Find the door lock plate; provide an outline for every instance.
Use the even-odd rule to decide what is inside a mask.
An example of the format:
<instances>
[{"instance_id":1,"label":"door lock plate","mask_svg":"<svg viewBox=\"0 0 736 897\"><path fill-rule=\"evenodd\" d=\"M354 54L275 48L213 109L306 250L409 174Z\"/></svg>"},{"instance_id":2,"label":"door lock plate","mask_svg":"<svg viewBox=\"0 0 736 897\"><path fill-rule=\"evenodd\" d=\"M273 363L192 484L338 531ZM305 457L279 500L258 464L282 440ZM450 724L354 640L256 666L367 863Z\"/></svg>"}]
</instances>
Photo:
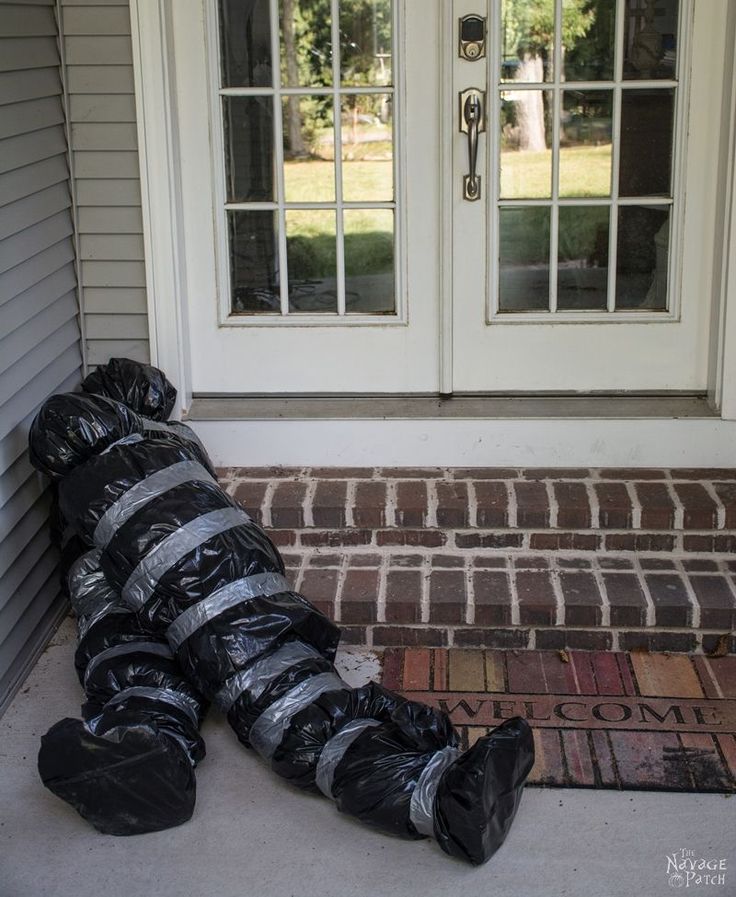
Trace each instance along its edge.
<instances>
[{"instance_id":1,"label":"door lock plate","mask_svg":"<svg viewBox=\"0 0 736 897\"><path fill-rule=\"evenodd\" d=\"M476 61L485 57L486 53L486 43L487 29L485 17L474 15L466 15L459 20L459 58L468 61Z\"/></svg>"}]
</instances>

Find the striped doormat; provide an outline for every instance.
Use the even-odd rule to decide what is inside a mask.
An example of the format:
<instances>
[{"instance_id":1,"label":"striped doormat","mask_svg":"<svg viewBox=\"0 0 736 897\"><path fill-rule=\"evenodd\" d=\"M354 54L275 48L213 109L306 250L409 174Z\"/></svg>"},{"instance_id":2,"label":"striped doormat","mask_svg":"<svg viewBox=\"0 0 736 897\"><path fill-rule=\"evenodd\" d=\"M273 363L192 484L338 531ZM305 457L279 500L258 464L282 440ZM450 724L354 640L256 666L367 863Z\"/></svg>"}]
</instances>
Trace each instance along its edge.
<instances>
[{"instance_id":1,"label":"striped doormat","mask_svg":"<svg viewBox=\"0 0 736 897\"><path fill-rule=\"evenodd\" d=\"M387 648L383 660L383 684L410 697L445 709L460 732L466 747L508 717L521 715L534 729L537 760L529 782L537 785L736 793L736 655L714 658L676 654L584 652Z\"/></svg>"}]
</instances>

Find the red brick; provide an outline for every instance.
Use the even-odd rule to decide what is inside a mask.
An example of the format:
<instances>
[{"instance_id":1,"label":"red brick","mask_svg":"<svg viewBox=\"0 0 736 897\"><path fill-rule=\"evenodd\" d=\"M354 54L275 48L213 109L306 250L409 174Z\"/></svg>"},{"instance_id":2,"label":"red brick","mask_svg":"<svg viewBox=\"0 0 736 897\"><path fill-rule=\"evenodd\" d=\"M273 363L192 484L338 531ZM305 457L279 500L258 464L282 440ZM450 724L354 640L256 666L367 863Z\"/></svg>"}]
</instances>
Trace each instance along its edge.
<instances>
[{"instance_id":1,"label":"red brick","mask_svg":"<svg viewBox=\"0 0 736 897\"><path fill-rule=\"evenodd\" d=\"M538 570L543 569L549 569L550 565L549 559L539 556L531 555L524 555L522 556L515 556L511 558L515 570L516 569L534 569Z\"/></svg>"},{"instance_id":2,"label":"red brick","mask_svg":"<svg viewBox=\"0 0 736 897\"><path fill-rule=\"evenodd\" d=\"M390 557L390 565L393 567L406 567L410 568L421 567L424 563L424 558L422 555L414 554L394 554L392 553Z\"/></svg>"},{"instance_id":3,"label":"red brick","mask_svg":"<svg viewBox=\"0 0 736 897\"><path fill-rule=\"evenodd\" d=\"M309 559L309 567L340 567L344 556L337 554L328 554L314 553Z\"/></svg>"},{"instance_id":4,"label":"red brick","mask_svg":"<svg viewBox=\"0 0 736 897\"><path fill-rule=\"evenodd\" d=\"M579 694L590 695L596 694L595 676L592 664L592 654L587 651L572 651L569 655L570 663L575 672L575 677L577 681Z\"/></svg>"},{"instance_id":5,"label":"red brick","mask_svg":"<svg viewBox=\"0 0 736 897\"><path fill-rule=\"evenodd\" d=\"M314 525L318 527L330 527L339 528L346 526L345 511L345 505L347 489L347 483L339 480L325 480L318 482L312 503L312 513Z\"/></svg>"},{"instance_id":6,"label":"red brick","mask_svg":"<svg viewBox=\"0 0 736 897\"><path fill-rule=\"evenodd\" d=\"M398 626L379 626L373 627L373 641L375 646L414 646L441 647L447 645L447 635L446 630L426 627L411 628Z\"/></svg>"},{"instance_id":7,"label":"red brick","mask_svg":"<svg viewBox=\"0 0 736 897\"><path fill-rule=\"evenodd\" d=\"M613 755L607 731L605 730L591 730L590 735L592 741L596 759L596 773L601 785L605 787L612 787L618 784L615 768Z\"/></svg>"},{"instance_id":8,"label":"red brick","mask_svg":"<svg viewBox=\"0 0 736 897\"><path fill-rule=\"evenodd\" d=\"M519 475L519 471L515 469L505 468L479 468L457 468L453 470L455 479L490 480L516 479Z\"/></svg>"},{"instance_id":9,"label":"red brick","mask_svg":"<svg viewBox=\"0 0 736 897\"><path fill-rule=\"evenodd\" d=\"M633 696L636 692L628 669L626 656L622 653L595 653L591 658L595 676L597 693L601 695L613 696L618 695Z\"/></svg>"},{"instance_id":10,"label":"red brick","mask_svg":"<svg viewBox=\"0 0 736 897\"><path fill-rule=\"evenodd\" d=\"M556 600L549 573L537 572L519 572L516 576L516 586L520 609L520 620L522 624L554 624L556 616Z\"/></svg>"},{"instance_id":11,"label":"red brick","mask_svg":"<svg viewBox=\"0 0 736 897\"><path fill-rule=\"evenodd\" d=\"M416 623L421 622L422 572L418 570L406 570L390 569L387 574L385 612L387 623Z\"/></svg>"},{"instance_id":12,"label":"red brick","mask_svg":"<svg viewBox=\"0 0 736 897\"><path fill-rule=\"evenodd\" d=\"M704 634L702 641L702 649L705 654L711 654L718 649L720 650L722 636L718 634ZM732 635L727 641L727 649L730 654L736 654L736 635Z\"/></svg>"},{"instance_id":13,"label":"red brick","mask_svg":"<svg viewBox=\"0 0 736 897\"><path fill-rule=\"evenodd\" d=\"M686 534L683 539L683 546L685 551L727 553L731 554L736 553L736 535L727 534L699 535L688 535Z\"/></svg>"},{"instance_id":14,"label":"red brick","mask_svg":"<svg viewBox=\"0 0 736 897\"><path fill-rule=\"evenodd\" d=\"M566 648L590 651L605 651L610 650L612 643L612 636L610 630L604 629L571 629L559 627L561 628L536 629L535 644L539 649L553 649L557 650Z\"/></svg>"},{"instance_id":15,"label":"red brick","mask_svg":"<svg viewBox=\"0 0 736 897\"><path fill-rule=\"evenodd\" d=\"M736 783L736 736L732 735L722 735L718 734L716 738L730 772L732 780Z\"/></svg>"},{"instance_id":16,"label":"red brick","mask_svg":"<svg viewBox=\"0 0 736 897\"><path fill-rule=\"evenodd\" d=\"M431 650L424 648L410 648L405 651L403 677L403 689L409 691L423 691L430 689L430 664Z\"/></svg>"},{"instance_id":17,"label":"red brick","mask_svg":"<svg viewBox=\"0 0 736 897\"><path fill-rule=\"evenodd\" d=\"M559 482L553 482L554 492L558 506L557 526L561 528L583 529L591 527L591 516L588 495L585 485L581 483Z\"/></svg>"},{"instance_id":18,"label":"red brick","mask_svg":"<svg viewBox=\"0 0 736 897\"><path fill-rule=\"evenodd\" d=\"M702 628L729 630L736 628L736 598L725 577L721 576L693 575L689 578L701 609L700 624Z\"/></svg>"},{"instance_id":19,"label":"red brick","mask_svg":"<svg viewBox=\"0 0 736 897\"><path fill-rule=\"evenodd\" d=\"M374 472L374 468L364 467L314 467L309 470L308 475L318 479L346 479L369 478L373 476Z\"/></svg>"},{"instance_id":20,"label":"red brick","mask_svg":"<svg viewBox=\"0 0 736 897\"><path fill-rule=\"evenodd\" d=\"M633 570L633 562L627 558L609 557L603 555L598 558L598 563L601 569L610 570Z\"/></svg>"},{"instance_id":21,"label":"red brick","mask_svg":"<svg viewBox=\"0 0 736 897\"><path fill-rule=\"evenodd\" d=\"M532 533L530 537L530 549L535 550L555 551L560 550L595 551L601 547L602 539L598 534L590 533L571 533L543 532L541 533Z\"/></svg>"},{"instance_id":22,"label":"red brick","mask_svg":"<svg viewBox=\"0 0 736 897\"><path fill-rule=\"evenodd\" d=\"M358 554L349 554L349 566L354 567L377 567L381 565L383 559L383 555L376 553L362 553Z\"/></svg>"},{"instance_id":23,"label":"red brick","mask_svg":"<svg viewBox=\"0 0 736 897\"><path fill-rule=\"evenodd\" d=\"M736 528L736 482L715 482L714 487L715 491L724 507L726 512L725 519L725 527L728 529Z\"/></svg>"},{"instance_id":24,"label":"red brick","mask_svg":"<svg viewBox=\"0 0 736 897\"><path fill-rule=\"evenodd\" d=\"M564 763L559 732L554 729L541 729L533 729L535 748L535 763L528 781L542 785L551 785L564 783L566 779Z\"/></svg>"},{"instance_id":25,"label":"red brick","mask_svg":"<svg viewBox=\"0 0 736 897\"><path fill-rule=\"evenodd\" d=\"M590 569L592 566L592 561L584 558L575 558L557 557L556 560L557 566L561 569Z\"/></svg>"},{"instance_id":26,"label":"red brick","mask_svg":"<svg viewBox=\"0 0 736 897\"><path fill-rule=\"evenodd\" d=\"M673 570L677 569L674 560L670 558L658 557L642 557L640 560L640 565L643 570Z\"/></svg>"},{"instance_id":27,"label":"red brick","mask_svg":"<svg viewBox=\"0 0 736 897\"><path fill-rule=\"evenodd\" d=\"M595 784L594 767L588 740L589 735L586 731L574 729L561 730L561 737L570 783L575 786L591 786Z\"/></svg>"},{"instance_id":28,"label":"red brick","mask_svg":"<svg viewBox=\"0 0 736 897\"><path fill-rule=\"evenodd\" d=\"M233 477L237 468L227 467L216 467L215 470L216 475L219 481L227 480Z\"/></svg>"},{"instance_id":29,"label":"red brick","mask_svg":"<svg viewBox=\"0 0 736 897\"><path fill-rule=\"evenodd\" d=\"M437 547L445 545L447 541L447 533L438 530L390 529L377 531L376 539L379 546L392 546Z\"/></svg>"},{"instance_id":30,"label":"red brick","mask_svg":"<svg viewBox=\"0 0 736 897\"><path fill-rule=\"evenodd\" d=\"M712 677L723 697L727 699L736 699L736 658L728 656L713 658L700 658L703 662L707 662Z\"/></svg>"},{"instance_id":31,"label":"red brick","mask_svg":"<svg viewBox=\"0 0 736 897\"><path fill-rule=\"evenodd\" d=\"M367 545L371 542L372 534L370 530L349 530L307 530L302 532L300 537L302 545L313 547L327 546L331 547Z\"/></svg>"},{"instance_id":32,"label":"red brick","mask_svg":"<svg viewBox=\"0 0 736 897\"><path fill-rule=\"evenodd\" d=\"M378 476L395 479L422 479L441 478L445 476L445 472L443 468L422 468L400 467L386 467L378 469Z\"/></svg>"},{"instance_id":33,"label":"red brick","mask_svg":"<svg viewBox=\"0 0 736 897\"><path fill-rule=\"evenodd\" d=\"M367 644L367 632L365 627L357 626L341 626L341 643L351 645L363 645Z\"/></svg>"},{"instance_id":34,"label":"red brick","mask_svg":"<svg viewBox=\"0 0 736 897\"><path fill-rule=\"evenodd\" d=\"M292 530L269 530L269 539L278 547L295 545L296 541L296 533Z\"/></svg>"},{"instance_id":35,"label":"red brick","mask_svg":"<svg viewBox=\"0 0 736 897\"><path fill-rule=\"evenodd\" d=\"M695 648L695 633L638 631L630 630L619 633L619 643L621 648L628 651L635 650L645 650L651 652L692 652Z\"/></svg>"},{"instance_id":36,"label":"red brick","mask_svg":"<svg viewBox=\"0 0 736 897\"><path fill-rule=\"evenodd\" d=\"M584 572L562 572L560 576L560 583L563 594L565 606L565 625L584 626L595 626L601 624L602 597L595 578L592 574Z\"/></svg>"},{"instance_id":37,"label":"red brick","mask_svg":"<svg viewBox=\"0 0 736 897\"><path fill-rule=\"evenodd\" d=\"M610 551L657 552L670 552L674 550L675 544L675 535L660 533L651 533L633 532L631 533L610 533L605 535L605 550Z\"/></svg>"},{"instance_id":38,"label":"red brick","mask_svg":"<svg viewBox=\"0 0 736 897\"><path fill-rule=\"evenodd\" d=\"M508 548L519 548L523 543L523 535L519 533L489 532L484 533L457 533L455 539L458 548L487 548L491 549Z\"/></svg>"},{"instance_id":39,"label":"red brick","mask_svg":"<svg viewBox=\"0 0 736 897\"><path fill-rule=\"evenodd\" d=\"M301 476L302 472L302 468L294 467L270 466L264 467L242 467L234 469L233 477L236 478L268 480L277 479L290 479Z\"/></svg>"},{"instance_id":40,"label":"red brick","mask_svg":"<svg viewBox=\"0 0 736 897\"><path fill-rule=\"evenodd\" d=\"M716 573L719 571L719 566L717 561L703 558L686 558L681 562L684 569L689 572L696 572L703 573L707 572Z\"/></svg>"},{"instance_id":41,"label":"red brick","mask_svg":"<svg viewBox=\"0 0 736 897\"><path fill-rule=\"evenodd\" d=\"M301 593L324 613L334 619L334 603L336 595L339 571L335 570L313 569L307 569L304 574L300 589Z\"/></svg>"},{"instance_id":42,"label":"red brick","mask_svg":"<svg viewBox=\"0 0 736 897\"><path fill-rule=\"evenodd\" d=\"M625 468L614 468L612 469L603 469L599 470L599 475L602 480L630 480L634 479L641 480L664 480L668 479L667 472L661 469Z\"/></svg>"},{"instance_id":43,"label":"red brick","mask_svg":"<svg viewBox=\"0 0 736 897\"><path fill-rule=\"evenodd\" d=\"M432 623L457 624L465 622L466 595L465 572L458 570L435 570L431 573L430 584L430 594L429 603L430 620Z\"/></svg>"},{"instance_id":44,"label":"red brick","mask_svg":"<svg viewBox=\"0 0 736 897\"><path fill-rule=\"evenodd\" d=\"M377 601L379 578L379 571L375 569L359 568L354 568L347 571L342 585L340 608L340 618L342 622L353 624L376 622Z\"/></svg>"},{"instance_id":45,"label":"red brick","mask_svg":"<svg viewBox=\"0 0 736 897\"><path fill-rule=\"evenodd\" d=\"M508 654L506 658L507 665L508 687L508 692L524 694L546 693L546 688L541 656L541 652L535 650Z\"/></svg>"},{"instance_id":46,"label":"red brick","mask_svg":"<svg viewBox=\"0 0 736 897\"><path fill-rule=\"evenodd\" d=\"M395 516L397 525L405 527L420 527L426 525L427 507L427 487L423 480L399 482L396 488L396 503Z\"/></svg>"},{"instance_id":47,"label":"red brick","mask_svg":"<svg viewBox=\"0 0 736 897\"><path fill-rule=\"evenodd\" d=\"M448 687L448 653L446 649L436 649L432 651L432 687L434 691L446 691Z\"/></svg>"},{"instance_id":48,"label":"red brick","mask_svg":"<svg viewBox=\"0 0 736 897\"><path fill-rule=\"evenodd\" d=\"M645 578L649 591L655 607L655 625L664 626L685 627L691 625L692 617L692 606L684 583L681 576L672 574L663 574L659 575L649 574Z\"/></svg>"},{"instance_id":49,"label":"red brick","mask_svg":"<svg viewBox=\"0 0 736 897\"><path fill-rule=\"evenodd\" d=\"M386 525L386 483L379 481L358 482L355 493L355 502L353 508L353 521L356 526L370 528L378 528Z\"/></svg>"},{"instance_id":50,"label":"red brick","mask_svg":"<svg viewBox=\"0 0 736 897\"><path fill-rule=\"evenodd\" d=\"M670 471L671 479L710 480L733 480L736 476L736 469L732 468L675 468Z\"/></svg>"},{"instance_id":51,"label":"red brick","mask_svg":"<svg viewBox=\"0 0 736 897\"><path fill-rule=\"evenodd\" d=\"M542 483L534 482L515 482L514 487L517 506L517 526L521 528L528 528L545 527L549 525L549 509L546 486Z\"/></svg>"},{"instance_id":52,"label":"red brick","mask_svg":"<svg viewBox=\"0 0 736 897\"><path fill-rule=\"evenodd\" d=\"M629 529L632 524L632 506L625 484L616 482L596 482L593 487L597 497L599 506L599 527L606 529Z\"/></svg>"},{"instance_id":53,"label":"red brick","mask_svg":"<svg viewBox=\"0 0 736 897\"><path fill-rule=\"evenodd\" d=\"M579 694L575 675L575 669L571 663L563 661L556 650L543 650L539 652L545 685L545 692L551 694Z\"/></svg>"},{"instance_id":54,"label":"red brick","mask_svg":"<svg viewBox=\"0 0 736 897\"><path fill-rule=\"evenodd\" d=\"M647 602L638 577L632 573L611 573L607 572L602 574L610 607L610 620L611 626L633 627L646 625L647 619Z\"/></svg>"},{"instance_id":55,"label":"red brick","mask_svg":"<svg viewBox=\"0 0 736 897\"><path fill-rule=\"evenodd\" d=\"M437 503L437 525L441 527L456 528L464 528L468 526L468 491L466 482L452 482L438 481L436 485Z\"/></svg>"},{"instance_id":56,"label":"red brick","mask_svg":"<svg viewBox=\"0 0 736 897\"><path fill-rule=\"evenodd\" d=\"M711 529L717 527L717 505L702 485L695 483L675 483L674 488L684 508L684 529Z\"/></svg>"},{"instance_id":57,"label":"red brick","mask_svg":"<svg viewBox=\"0 0 736 897\"><path fill-rule=\"evenodd\" d=\"M671 788L687 790L691 784L686 762L676 734L668 732L640 732L609 730L609 735L622 787L644 788L666 784Z\"/></svg>"},{"instance_id":58,"label":"red brick","mask_svg":"<svg viewBox=\"0 0 736 897\"><path fill-rule=\"evenodd\" d=\"M475 625L494 626L511 625L511 596L508 578L505 572L476 571L473 575L473 579L475 610Z\"/></svg>"},{"instance_id":59,"label":"red brick","mask_svg":"<svg viewBox=\"0 0 736 897\"><path fill-rule=\"evenodd\" d=\"M491 528L508 526L508 494L506 486L503 482L485 481L473 483L475 492L477 505L477 526Z\"/></svg>"},{"instance_id":60,"label":"red brick","mask_svg":"<svg viewBox=\"0 0 736 897\"><path fill-rule=\"evenodd\" d=\"M674 516L675 506L668 489L664 483L652 482L639 482L634 485L641 508L641 529L667 530L674 526Z\"/></svg>"},{"instance_id":61,"label":"red brick","mask_svg":"<svg viewBox=\"0 0 736 897\"><path fill-rule=\"evenodd\" d=\"M271 502L271 515L272 527L281 529L288 528L300 528L304 526L303 502L306 494L307 487L305 483L288 481L278 485L273 494Z\"/></svg>"},{"instance_id":62,"label":"red brick","mask_svg":"<svg viewBox=\"0 0 736 897\"><path fill-rule=\"evenodd\" d=\"M465 563L464 557L460 555L437 554L433 554L431 558L431 566L434 568L457 568L464 567Z\"/></svg>"},{"instance_id":63,"label":"red brick","mask_svg":"<svg viewBox=\"0 0 736 897\"><path fill-rule=\"evenodd\" d=\"M245 481L238 483L235 489L234 496L236 500L258 524L262 524L263 520L261 509L268 483L264 482L255 482Z\"/></svg>"},{"instance_id":64,"label":"red brick","mask_svg":"<svg viewBox=\"0 0 736 897\"><path fill-rule=\"evenodd\" d=\"M497 568L505 569L506 565L506 559L502 555L501 557L477 555L472 558L471 565L472 568Z\"/></svg>"},{"instance_id":65,"label":"red brick","mask_svg":"<svg viewBox=\"0 0 736 897\"><path fill-rule=\"evenodd\" d=\"M397 690L401 688L404 653L404 648L386 648L383 653L381 683L386 689Z\"/></svg>"},{"instance_id":66,"label":"red brick","mask_svg":"<svg viewBox=\"0 0 736 897\"><path fill-rule=\"evenodd\" d=\"M498 649L524 649L528 646L529 630L520 627L506 628L490 628L464 627L454 630L454 644L458 647L480 647Z\"/></svg>"},{"instance_id":67,"label":"red brick","mask_svg":"<svg viewBox=\"0 0 736 897\"><path fill-rule=\"evenodd\" d=\"M529 468L522 471L522 474L525 479L549 479L554 480L563 479L583 479L591 477L591 470L584 468Z\"/></svg>"}]
</instances>

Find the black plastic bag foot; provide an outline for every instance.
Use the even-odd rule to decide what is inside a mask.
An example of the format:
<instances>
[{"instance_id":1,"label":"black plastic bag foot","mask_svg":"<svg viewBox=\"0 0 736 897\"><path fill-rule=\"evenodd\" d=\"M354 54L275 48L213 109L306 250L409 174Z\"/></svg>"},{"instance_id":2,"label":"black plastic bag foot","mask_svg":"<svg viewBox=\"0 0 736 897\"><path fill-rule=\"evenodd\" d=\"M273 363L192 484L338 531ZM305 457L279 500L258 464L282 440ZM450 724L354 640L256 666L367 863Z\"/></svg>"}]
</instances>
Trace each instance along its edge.
<instances>
[{"instance_id":1,"label":"black plastic bag foot","mask_svg":"<svg viewBox=\"0 0 736 897\"><path fill-rule=\"evenodd\" d=\"M439 844L446 853L478 865L487 861L505 840L519 805L525 781L534 764L534 744L531 728L522 718L512 718L479 740L444 772L438 785L434 807L434 833Z\"/></svg>"}]
</instances>

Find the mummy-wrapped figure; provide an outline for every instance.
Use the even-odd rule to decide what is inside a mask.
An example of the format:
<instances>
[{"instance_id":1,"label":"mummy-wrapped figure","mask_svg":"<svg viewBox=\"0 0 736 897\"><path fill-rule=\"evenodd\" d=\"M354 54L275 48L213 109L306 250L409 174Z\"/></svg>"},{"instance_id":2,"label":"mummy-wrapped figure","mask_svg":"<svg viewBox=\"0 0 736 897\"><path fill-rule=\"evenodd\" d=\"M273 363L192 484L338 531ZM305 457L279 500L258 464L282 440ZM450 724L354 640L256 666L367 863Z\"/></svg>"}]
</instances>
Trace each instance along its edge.
<instances>
[{"instance_id":1,"label":"mummy-wrapped figure","mask_svg":"<svg viewBox=\"0 0 736 897\"><path fill-rule=\"evenodd\" d=\"M479 865L503 843L512 822L533 760L533 742L528 725L521 719L510 719L461 753L457 735L444 712L405 699L374 683L351 689L333 667L340 630L288 584L278 550L258 525L221 489L192 443L164 432L148 436L142 418L116 400L71 393L50 398L31 428L31 460L58 483L61 513L81 537L98 548L104 575L125 606L136 613L143 626L164 636L191 684L224 711L238 738L299 788L322 791L339 809L379 829L408 838L434 837L445 852Z\"/></svg>"}]
</instances>

